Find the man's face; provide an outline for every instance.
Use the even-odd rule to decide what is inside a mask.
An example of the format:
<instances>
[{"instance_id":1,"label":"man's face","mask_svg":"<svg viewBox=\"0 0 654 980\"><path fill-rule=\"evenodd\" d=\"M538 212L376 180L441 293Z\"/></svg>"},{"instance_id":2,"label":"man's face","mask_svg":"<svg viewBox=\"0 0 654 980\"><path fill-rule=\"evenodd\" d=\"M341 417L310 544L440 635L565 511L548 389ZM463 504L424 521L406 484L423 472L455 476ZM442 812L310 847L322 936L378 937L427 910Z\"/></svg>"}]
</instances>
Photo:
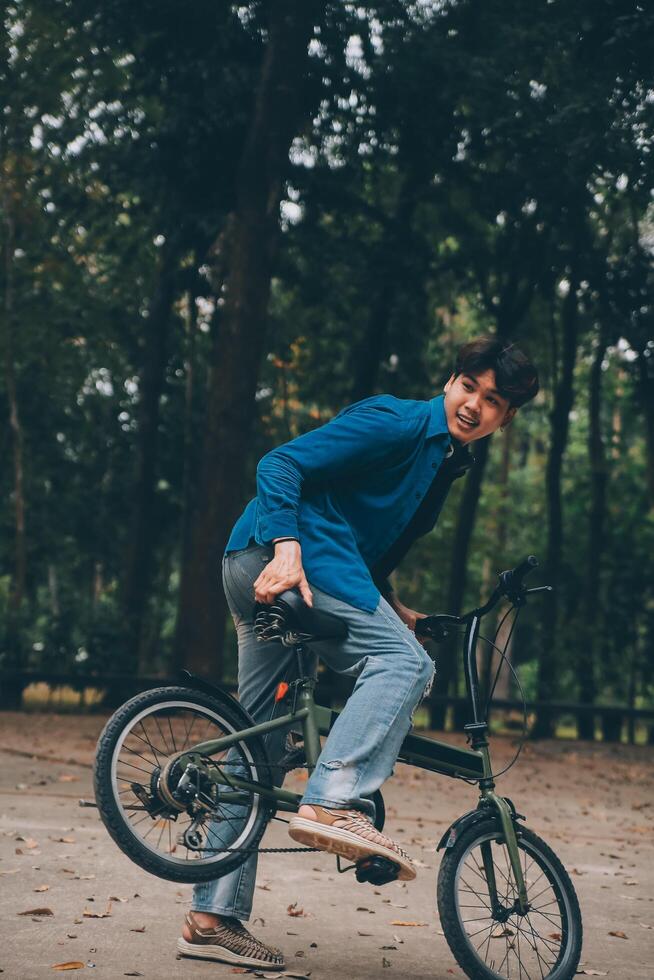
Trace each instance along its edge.
<instances>
[{"instance_id":1,"label":"man's face","mask_svg":"<svg viewBox=\"0 0 654 980\"><path fill-rule=\"evenodd\" d=\"M445 394L445 407L448 429L451 435L462 443L468 443L481 438L495 431L502 425L508 424L515 414L516 409L510 407L509 401L497 391L494 371L489 370L475 375L460 374L451 376L444 388Z\"/></svg>"}]
</instances>

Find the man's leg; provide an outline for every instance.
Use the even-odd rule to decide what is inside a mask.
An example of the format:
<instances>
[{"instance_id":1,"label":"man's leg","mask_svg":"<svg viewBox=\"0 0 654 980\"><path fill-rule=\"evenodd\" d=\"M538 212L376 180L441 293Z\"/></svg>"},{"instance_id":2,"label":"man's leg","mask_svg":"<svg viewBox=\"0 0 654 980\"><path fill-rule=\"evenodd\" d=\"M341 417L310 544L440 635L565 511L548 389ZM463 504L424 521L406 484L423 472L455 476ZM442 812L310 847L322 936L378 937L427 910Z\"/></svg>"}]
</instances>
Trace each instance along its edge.
<instances>
[{"instance_id":1,"label":"man's leg","mask_svg":"<svg viewBox=\"0 0 654 980\"><path fill-rule=\"evenodd\" d=\"M348 638L335 644L315 644L316 651L334 670L358 677L354 689L325 742L316 767L308 782L298 816L292 818L290 829L292 838L313 846L322 846L355 860L368 854L379 854L399 861L401 877L408 879L416 875L407 855L391 839L379 834L353 810L374 817L374 806L369 798L392 773L403 741L410 729L415 708L431 685L435 666L420 643L383 598L373 614L366 613L323 593L313 585L314 607L336 614L348 623Z\"/></svg>"},{"instance_id":2,"label":"man's leg","mask_svg":"<svg viewBox=\"0 0 654 980\"><path fill-rule=\"evenodd\" d=\"M269 720L275 709L274 695L280 680L290 682L296 675L296 663L292 651L278 644L261 644L254 635L251 612L254 604L252 585L272 555L271 549L251 548L246 551L229 555L223 560L223 585L238 635L238 681L240 702L258 723ZM247 949L253 961L278 967L284 963L279 950L270 949L276 956L271 959L266 956L267 947L248 935L239 943L239 922L250 919L257 871L257 854L253 853L234 871L213 881L196 885L193 890L192 918L184 924L183 940L196 947L204 938L199 930L209 930L210 952L215 951L217 941L223 946L231 938L225 934L225 929L234 931L235 944ZM287 731L270 732L265 741L269 757L274 762L284 754ZM273 768L271 776L275 785L281 785L286 774L282 769ZM218 823L213 832L219 841L221 828ZM232 962L246 963L243 958Z\"/></svg>"}]
</instances>

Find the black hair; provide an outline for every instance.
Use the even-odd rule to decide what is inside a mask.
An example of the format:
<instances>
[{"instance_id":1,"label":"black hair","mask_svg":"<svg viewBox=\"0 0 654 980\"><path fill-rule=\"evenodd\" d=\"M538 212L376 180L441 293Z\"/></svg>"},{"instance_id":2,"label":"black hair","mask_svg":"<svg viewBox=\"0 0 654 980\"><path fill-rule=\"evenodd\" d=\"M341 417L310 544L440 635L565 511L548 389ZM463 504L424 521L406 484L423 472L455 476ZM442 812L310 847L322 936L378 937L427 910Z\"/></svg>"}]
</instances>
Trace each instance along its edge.
<instances>
[{"instance_id":1,"label":"black hair","mask_svg":"<svg viewBox=\"0 0 654 980\"><path fill-rule=\"evenodd\" d=\"M463 345L458 351L454 369L454 375L465 374L473 376L491 370L495 373L496 385L500 394L509 401L511 407L518 408L535 397L539 389L539 380L537 370L527 355L514 344L494 337L482 336Z\"/></svg>"}]
</instances>

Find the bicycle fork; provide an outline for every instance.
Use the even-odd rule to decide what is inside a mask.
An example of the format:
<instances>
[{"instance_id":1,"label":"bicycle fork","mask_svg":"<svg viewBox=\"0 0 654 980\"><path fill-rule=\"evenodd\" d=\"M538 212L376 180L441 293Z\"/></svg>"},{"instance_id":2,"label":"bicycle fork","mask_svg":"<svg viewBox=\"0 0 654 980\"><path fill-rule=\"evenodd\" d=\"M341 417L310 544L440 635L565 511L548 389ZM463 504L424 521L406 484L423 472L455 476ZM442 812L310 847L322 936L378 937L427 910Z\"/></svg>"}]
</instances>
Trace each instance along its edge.
<instances>
[{"instance_id":1,"label":"bicycle fork","mask_svg":"<svg viewBox=\"0 0 654 980\"><path fill-rule=\"evenodd\" d=\"M506 845L517 891L517 911L525 915L529 909L526 885L520 861L520 856L514 822L514 814L505 799L497 795L489 788L482 788L482 798L487 806L493 806L499 818L505 845ZM507 912L502 905L498 895L494 864L492 854L491 841L485 841L480 847L493 915L501 919Z\"/></svg>"}]
</instances>

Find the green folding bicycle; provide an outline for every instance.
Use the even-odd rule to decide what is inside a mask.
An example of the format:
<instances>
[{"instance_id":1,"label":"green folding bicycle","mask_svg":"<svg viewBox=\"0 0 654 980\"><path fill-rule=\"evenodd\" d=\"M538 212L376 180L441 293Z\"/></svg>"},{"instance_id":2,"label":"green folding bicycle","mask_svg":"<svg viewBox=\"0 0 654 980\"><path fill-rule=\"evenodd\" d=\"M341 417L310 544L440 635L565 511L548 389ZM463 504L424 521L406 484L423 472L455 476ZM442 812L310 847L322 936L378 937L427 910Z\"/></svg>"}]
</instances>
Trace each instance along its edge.
<instances>
[{"instance_id":1,"label":"green folding bicycle","mask_svg":"<svg viewBox=\"0 0 654 980\"><path fill-rule=\"evenodd\" d=\"M279 596L272 605L257 606L254 627L260 641L294 648L297 658L297 678L277 691L279 699L271 720L257 725L231 694L185 672L183 684L149 690L127 701L109 720L99 738L94 771L96 802L105 827L123 852L147 872L176 882L197 883L215 879L237 868L259 846L269 820L298 811L301 795L280 788L280 771L303 765L312 770L321 751L320 737L328 734L338 713L314 703L315 678L305 668L306 646L313 641L343 638L347 628L337 617L308 608L294 589ZM398 758L403 763L479 785L478 806L454 820L436 846L443 854L438 875L437 902L443 932L456 960L469 978L568 980L575 975L581 952L582 922L574 887L560 860L543 840L525 826L512 801L497 794L488 743L487 701L482 704L476 657L481 619L506 598L515 619L527 596L550 588L525 589L522 578L539 563L532 555L501 576L487 603L462 616L433 615L419 621L416 632L440 642L457 627L463 627L463 658L471 720L465 727L469 747L458 747L418 734L407 735ZM262 736L277 728L303 733L303 745L271 765ZM379 885L396 878L397 864L379 857L356 863L356 879ZM382 829L384 820L383 798L375 793L376 827ZM305 848L270 848L294 852Z\"/></svg>"}]
</instances>

